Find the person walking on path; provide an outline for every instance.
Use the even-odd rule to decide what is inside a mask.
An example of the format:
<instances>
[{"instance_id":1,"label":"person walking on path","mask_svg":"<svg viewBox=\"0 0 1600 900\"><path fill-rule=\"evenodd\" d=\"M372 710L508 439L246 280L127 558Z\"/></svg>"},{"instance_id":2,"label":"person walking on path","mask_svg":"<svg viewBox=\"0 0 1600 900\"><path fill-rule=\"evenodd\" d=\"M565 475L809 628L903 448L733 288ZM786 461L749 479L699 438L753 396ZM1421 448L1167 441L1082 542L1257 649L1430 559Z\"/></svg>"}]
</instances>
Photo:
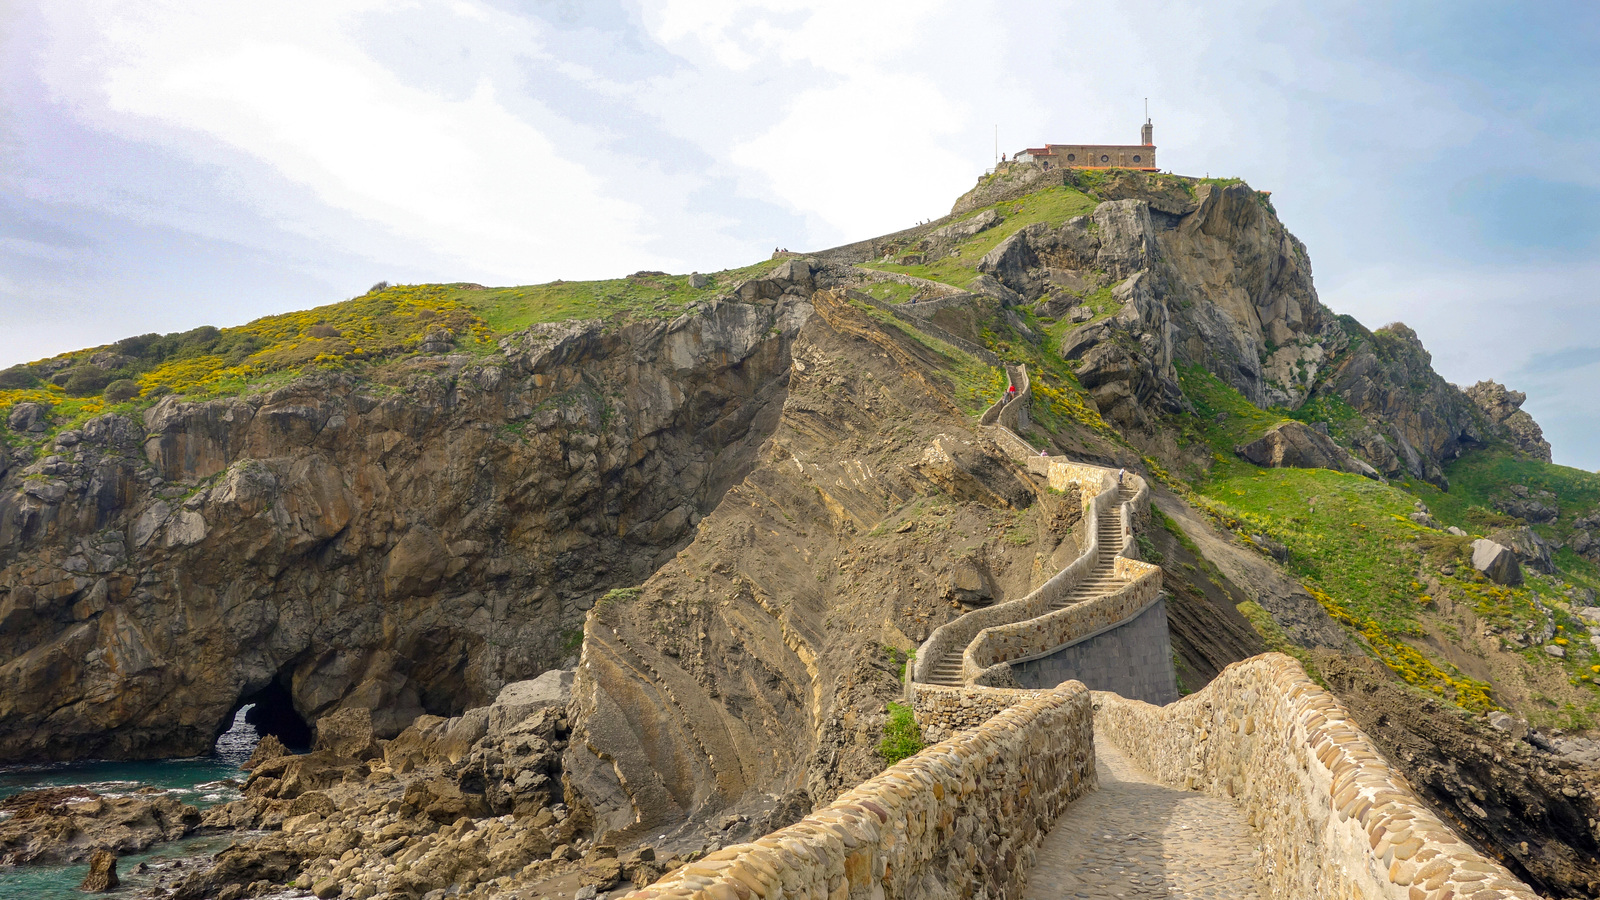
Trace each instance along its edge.
<instances>
[{"instance_id":1,"label":"person walking on path","mask_svg":"<svg viewBox=\"0 0 1600 900\"><path fill-rule=\"evenodd\" d=\"M1117 484L1120 488L1122 485L1124 480L1125 468L1118 470L1117 477Z\"/></svg>"},{"instance_id":2,"label":"person walking on path","mask_svg":"<svg viewBox=\"0 0 1600 900\"><path fill-rule=\"evenodd\" d=\"M1005 398L1008 402L1016 398L1017 394L1016 386L1013 384L1008 387Z\"/></svg>"}]
</instances>

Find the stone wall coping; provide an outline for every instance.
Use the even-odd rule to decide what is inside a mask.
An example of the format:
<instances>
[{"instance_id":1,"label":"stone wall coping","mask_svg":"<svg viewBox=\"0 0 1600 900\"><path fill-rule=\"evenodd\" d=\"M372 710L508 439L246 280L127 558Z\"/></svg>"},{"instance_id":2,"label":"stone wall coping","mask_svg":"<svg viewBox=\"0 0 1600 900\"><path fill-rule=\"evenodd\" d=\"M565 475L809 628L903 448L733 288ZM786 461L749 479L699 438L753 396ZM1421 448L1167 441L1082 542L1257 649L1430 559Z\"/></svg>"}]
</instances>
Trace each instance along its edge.
<instances>
[{"instance_id":1,"label":"stone wall coping","mask_svg":"<svg viewBox=\"0 0 1600 900\"><path fill-rule=\"evenodd\" d=\"M1203 690L1163 707L1095 691L1096 727L1163 784L1229 797L1245 811L1264 844L1260 876L1273 896L1315 898L1359 897L1422 900L1453 897L1477 900L1535 900L1538 894L1452 832L1387 761L1334 696L1311 681L1295 659L1272 652L1230 665Z\"/></svg>"},{"instance_id":2,"label":"stone wall coping","mask_svg":"<svg viewBox=\"0 0 1600 900\"><path fill-rule=\"evenodd\" d=\"M1091 695L1080 682L1067 682L1052 690L1004 692L1029 697L1006 708L980 725L936 744L841 795L834 803L753 842L722 849L677 869L650 886L626 894L628 900L749 900L756 897L825 897L834 900L872 900L920 895L931 886L950 896L963 896L980 867L984 874L977 896L1019 898L1039 843L1070 803L1095 787Z\"/></svg>"}]
</instances>

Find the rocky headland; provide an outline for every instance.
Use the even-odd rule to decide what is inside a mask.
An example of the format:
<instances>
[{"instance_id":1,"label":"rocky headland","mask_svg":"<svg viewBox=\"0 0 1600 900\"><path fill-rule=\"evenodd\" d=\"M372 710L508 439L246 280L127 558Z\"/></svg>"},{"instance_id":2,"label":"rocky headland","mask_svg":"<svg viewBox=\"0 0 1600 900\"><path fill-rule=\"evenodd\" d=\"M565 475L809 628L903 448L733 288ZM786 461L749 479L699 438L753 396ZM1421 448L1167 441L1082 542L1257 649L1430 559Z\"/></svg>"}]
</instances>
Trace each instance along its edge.
<instances>
[{"instance_id":1,"label":"rocky headland","mask_svg":"<svg viewBox=\"0 0 1600 900\"><path fill-rule=\"evenodd\" d=\"M1592 761L1561 741L1587 730L1590 586L1600 574L1600 496L1550 481L1549 447L1515 393L1487 381L1464 391L1440 379L1416 334L1398 322L1372 331L1318 301L1306 248L1283 227L1266 196L1239 182L1027 169L985 179L945 220L695 285L695 299L495 329L478 343L424 324L402 353L323 369L309 363L252 388L136 397L77 414L50 379L124 364L113 347L0 373L6 428L0 475L0 761L145 758L203 753L247 702L311 729L308 753L263 740L238 800L203 811L142 805L128 838L95 831L93 804L131 822L136 810L88 797L38 798L23 808L54 832L0 821L0 849L18 863L205 830L242 835L207 868L171 885L177 898L265 896L291 883L322 898L581 896L650 883L678 865L790 824L877 773L910 651L960 613L1024 596L1081 551L1081 497L1049 488L984 436L974 418L1007 384L1001 363L1027 364L1035 382L1027 439L1039 450L1139 471L1157 487L1145 558L1164 567L1174 656L1186 693L1265 648L1292 651L1339 696L1448 824L1553 897L1599 885ZM1347 502L1343 528L1398 535L1357 546L1408 598L1401 613L1345 602L1316 568L1318 508ZM1501 585L1472 569L1473 539L1500 545L1532 582ZM1295 513L1245 506L1270 481L1294 493ZM498 293L471 290L460 308L500 316ZM1483 473L1499 459L1521 480Z\"/></svg>"}]
</instances>

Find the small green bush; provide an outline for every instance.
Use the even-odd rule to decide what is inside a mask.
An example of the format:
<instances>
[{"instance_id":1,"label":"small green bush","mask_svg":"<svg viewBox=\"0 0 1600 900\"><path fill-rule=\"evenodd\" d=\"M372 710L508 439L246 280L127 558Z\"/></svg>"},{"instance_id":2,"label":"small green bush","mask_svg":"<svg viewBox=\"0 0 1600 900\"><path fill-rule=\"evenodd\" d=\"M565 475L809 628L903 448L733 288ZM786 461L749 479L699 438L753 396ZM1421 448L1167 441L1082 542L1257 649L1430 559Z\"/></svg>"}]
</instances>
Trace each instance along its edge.
<instances>
[{"instance_id":1,"label":"small green bush","mask_svg":"<svg viewBox=\"0 0 1600 900\"><path fill-rule=\"evenodd\" d=\"M12 390L31 388L37 383L37 378L26 365L18 365L4 370L0 370L0 390Z\"/></svg>"},{"instance_id":2,"label":"small green bush","mask_svg":"<svg viewBox=\"0 0 1600 900\"><path fill-rule=\"evenodd\" d=\"M117 403L132 399L140 394L139 384L131 379L119 379L106 386L103 397L109 402Z\"/></svg>"},{"instance_id":3,"label":"small green bush","mask_svg":"<svg viewBox=\"0 0 1600 900\"><path fill-rule=\"evenodd\" d=\"M920 728L915 721L912 708L907 704L891 702L887 705L888 713L878 750L887 767L921 752L925 745Z\"/></svg>"},{"instance_id":4,"label":"small green bush","mask_svg":"<svg viewBox=\"0 0 1600 900\"><path fill-rule=\"evenodd\" d=\"M112 374L95 365L82 365L71 370L62 386L69 396L87 396L104 390L113 380Z\"/></svg>"}]
</instances>

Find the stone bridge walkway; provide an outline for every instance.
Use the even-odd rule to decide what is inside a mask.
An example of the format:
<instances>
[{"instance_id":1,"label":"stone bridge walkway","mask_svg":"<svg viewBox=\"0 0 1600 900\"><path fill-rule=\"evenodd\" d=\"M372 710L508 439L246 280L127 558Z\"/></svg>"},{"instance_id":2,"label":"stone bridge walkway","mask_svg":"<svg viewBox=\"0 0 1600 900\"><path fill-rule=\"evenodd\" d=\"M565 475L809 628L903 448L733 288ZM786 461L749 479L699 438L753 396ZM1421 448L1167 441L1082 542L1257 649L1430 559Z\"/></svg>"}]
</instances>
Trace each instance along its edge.
<instances>
[{"instance_id":1,"label":"stone bridge walkway","mask_svg":"<svg viewBox=\"0 0 1600 900\"><path fill-rule=\"evenodd\" d=\"M1104 900L1163 897L1250 900L1269 896L1252 874L1260 853L1260 842L1235 804L1223 799L1163 786L1135 766L1121 751L1097 733L1095 747L1100 786L1071 805L1043 841L1024 896L1025 900Z\"/></svg>"}]
</instances>

